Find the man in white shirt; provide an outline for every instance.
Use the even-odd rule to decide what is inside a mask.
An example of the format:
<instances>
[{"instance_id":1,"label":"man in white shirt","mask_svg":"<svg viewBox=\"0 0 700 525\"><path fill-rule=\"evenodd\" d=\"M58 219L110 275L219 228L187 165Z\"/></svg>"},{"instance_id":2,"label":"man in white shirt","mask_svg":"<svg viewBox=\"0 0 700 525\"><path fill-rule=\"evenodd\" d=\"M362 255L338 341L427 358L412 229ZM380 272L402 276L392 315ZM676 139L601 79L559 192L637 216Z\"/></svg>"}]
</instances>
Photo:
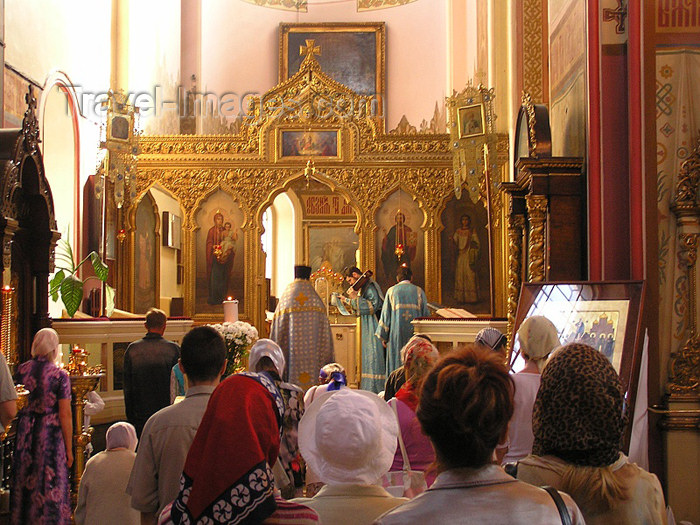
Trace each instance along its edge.
<instances>
[{"instance_id":1,"label":"man in white shirt","mask_svg":"<svg viewBox=\"0 0 700 525\"><path fill-rule=\"evenodd\" d=\"M189 381L189 387L184 400L160 410L151 416L146 423L140 440L134 465L126 492L131 495L131 506L140 511L142 524L156 524L159 512L178 495L179 482L189 448L193 440L211 395L225 369L226 348L223 339L213 327L202 326L192 329L182 340L180 366Z\"/></svg>"}]
</instances>

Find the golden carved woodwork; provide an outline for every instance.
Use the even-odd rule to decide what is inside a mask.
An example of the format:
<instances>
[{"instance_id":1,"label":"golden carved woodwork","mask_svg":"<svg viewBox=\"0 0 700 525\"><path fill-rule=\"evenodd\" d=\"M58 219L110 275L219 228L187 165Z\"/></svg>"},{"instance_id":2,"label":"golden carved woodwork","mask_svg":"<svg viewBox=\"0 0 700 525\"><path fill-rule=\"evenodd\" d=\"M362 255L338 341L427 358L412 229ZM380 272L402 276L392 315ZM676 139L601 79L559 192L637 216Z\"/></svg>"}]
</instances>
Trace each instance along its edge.
<instances>
[{"instance_id":1,"label":"golden carved woodwork","mask_svg":"<svg viewBox=\"0 0 700 525\"><path fill-rule=\"evenodd\" d=\"M455 196L460 199L463 186L467 189L470 198L474 203L480 198L486 198L483 174L485 167L485 162L489 164L491 173L499 176L491 176L491 195L498 193L498 185L502 180L502 173L508 162L508 134L495 133L495 117L493 108L494 90L469 84L460 92L454 94L446 100L448 121L447 122L453 154L453 175ZM459 110L481 105L483 128L482 133L464 136L460 127ZM494 153L485 157L484 149ZM497 215L500 210L495 210Z\"/></svg>"},{"instance_id":2,"label":"golden carved woodwork","mask_svg":"<svg viewBox=\"0 0 700 525\"><path fill-rule=\"evenodd\" d=\"M374 269L376 261L377 210L392 193L401 189L411 194L424 214L425 286L429 301L440 301L441 258L430 254L440 254L441 213L454 194L453 157L449 134L385 133L383 120L371 113L372 98L359 95L325 75L310 52L296 74L253 101L236 135L200 136L140 136L136 195L126 216L133 216L136 205L155 184L176 198L184 212L182 244L183 248L185 315L207 322L217 319L213 314L200 314L194 310L196 265L194 246L198 225L194 222L197 211L210 195L221 189L240 205L243 215L245 309L240 316L261 327L264 322L265 296L264 266L265 258L261 244L263 214L277 195L290 189L296 181L303 180L307 156L283 156L281 134L286 131L338 131L338 153L335 157L314 156L314 178L345 197L356 213L361 267ZM492 213L496 225L493 229L495 297L495 315L505 315L505 288L498 283L505 283L507 240L505 235L502 197L495 188L492 193L497 212ZM508 139L499 134L490 151L495 152L490 163L497 167L508 163ZM476 199L484 199L483 155L480 170L468 179ZM132 268L134 255L133 221L127 221L126 258ZM494 187L502 178L502 170L492 169Z\"/></svg>"},{"instance_id":3,"label":"golden carved woodwork","mask_svg":"<svg viewBox=\"0 0 700 525\"><path fill-rule=\"evenodd\" d=\"M415 0L357 0L357 8L358 12L375 10L401 6L410 3L417 1Z\"/></svg>"},{"instance_id":4,"label":"golden carved woodwork","mask_svg":"<svg viewBox=\"0 0 700 525\"><path fill-rule=\"evenodd\" d=\"M508 268L508 292L507 307L508 329L508 339L512 341L512 332L515 322L515 318L517 310L518 299L522 282L522 246L524 233L525 217L521 215L510 214L508 222L508 259L509 263Z\"/></svg>"},{"instance_id":5,"label":"golden carved woodwork","mask_svg":"<svg viewBox=\"0 0 700 525\"><path fill-rule=\"evenodd\" d=\"M530 92L524 91L522 95L522 107L525 108L528 122L528 136L529 134L528 148L530 157L535 157L537 150L537 139L536 122L535 109Z\"/></svg>"},{"instance_id":6,"label":"golden carved woodwork","mask_svg":"<svg viewBox=\"0 0 700 525\"><path fill-rule=\"evenodd\" d=\"M531 94L536 101L545 101L543 63L543 38L546 21L542 0L522 0L523 10L522 30L523 82L523 89Z\"/></svg>"},{"instance_id":7,"label":"golden carved woodwork","mask_svg":"<svg viewBox=\"0 0 700 525\"><path fill-rule=\"evenodd\" d=\"M86 402L86 397L89 392L95 390L99 380L105 375L100 373L91 375L71 375L70 379L72 394L73 436L73 442L74 462L72 467L71 486L71 500L73 509L77 503L78 490L85 467L85 449L91 441L92 437L92 427L86 430L83 429L84 416L84 409Z\"/></svg>"},{"instance_id":8,"label":"golden carved woodwork","mask_svg":"<svg viewBox=\"0 0 700 525\"><path fill-rule=\"evenodd\" d=\"M675 196L670 209L679 217L687 215L698 217L700 213L698 197L700 188L700 137L696 142L694 149L685 161L681 164L681 168L676 186Z\"/></svg>"},{"instance_id":9,"label":"golden carved woodwork","mask_svg":"<svg viewBox=\"0 0 700 525\"><path fill-rule=\"evenodd\" d=\"M698 242L700 238L700 204L699 200L700 178L700 137L687 159L682 163L675 190L675 196L670 208L677 217L678 238L679 240L677 257L679 266L687 271L688 292L684 299L687 315L688 337L679 350L671 353L667 390L673 400L684 398L700 399L700 340L697 329L697 290L696 283Z\"/></svg>"},{"instance_id":10,"label":"golden carved woodwork","mask_svg":"<svg viewBox=\"0 0 700 525\"><path fill-rule=\"evenodd\" d=\"M534 195L530 194L525 197L529 218L529 236L528 241L529 245L528 276L528 282L538 282L545 280L545 259L544 255L545 237L545 225L547 210L548 198L543 195Z\"/></svg>"}]
</instances>

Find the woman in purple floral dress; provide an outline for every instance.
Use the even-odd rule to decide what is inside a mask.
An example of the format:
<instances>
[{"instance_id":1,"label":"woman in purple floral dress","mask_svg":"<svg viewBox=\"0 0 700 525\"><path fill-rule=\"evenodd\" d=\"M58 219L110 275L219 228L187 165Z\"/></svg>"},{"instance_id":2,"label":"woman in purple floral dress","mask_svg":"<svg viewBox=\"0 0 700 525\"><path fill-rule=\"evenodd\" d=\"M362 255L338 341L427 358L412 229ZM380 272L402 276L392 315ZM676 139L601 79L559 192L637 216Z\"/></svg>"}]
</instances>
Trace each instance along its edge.
<instances>
[{"instance_id":1,"label":"woman in purple floral dress","mask_svg":"<svg viewBox=\"0 0 700 525\"><path fill-rule=\"evenodd\" d=\"M31 353L33 358L19 366L15 375L16 382L24 384L30 392L27 406L19 413L15 448L13 460L13 474L11 496L11 523L16 524L70 524L69 469L73 461L72 447L71 392L70 381L67 372L57 366L60 354L58 334L54 330L47 328L37 332L32 345Z\"/></svg>"}]
</instances>

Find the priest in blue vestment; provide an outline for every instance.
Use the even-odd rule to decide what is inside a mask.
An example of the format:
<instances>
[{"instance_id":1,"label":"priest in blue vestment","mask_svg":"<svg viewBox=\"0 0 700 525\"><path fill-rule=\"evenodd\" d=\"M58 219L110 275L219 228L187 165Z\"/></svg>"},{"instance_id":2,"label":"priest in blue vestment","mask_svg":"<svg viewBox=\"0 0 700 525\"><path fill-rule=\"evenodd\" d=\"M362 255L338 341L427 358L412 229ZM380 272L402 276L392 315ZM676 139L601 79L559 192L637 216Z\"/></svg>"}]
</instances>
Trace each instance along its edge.
<instances>
[{"instance_id":1,"label":"priest in blue vestment","mask_svg":"<svg viewBox=\"0 0 700 525\"><path fill-rule=\"evenodd\" d=\"M413 335L413 326L411 322L415 317L428 317L429 313L425 292L411 282L412 272L407 265L403 264L398 268L396 276L398 283L387 290L378 327L375 334L382 342L386 349L386 374L389 374L402 365L400 351Z\"/></svg>"},{"instance_id":2,"label":"priest in blue vestment","mask_svg":"<svg viewBox=\"0 0 700 525\"><path fill-rule=\"evenodd\" d=\"M359 291L353 288L363 275L359 268L352 266L344 270L346 281L351 285L347 293L350 299L342 298L342 302L338 306L343 315L356 315L359 319L361 343L361 376L360 389L378 393L383 390L386 377L386 366L385 349L381 342L375 335L378 324L378 318L381 312L384 299L380 286L368 276L365 283L359 287ZM344 307L349 307L349 314Z\"/></svg>"},{"instance_id":3,"label":"priest in blue vestment","mask_svg":"<svg viewBox=\"0 0 700 525\"><path fill-rule=\"evenodd\" d=\"M330 325L327 315L326 307L309 280L311 273L311 268L307 266L294 266L295 280L287 286L276 308L272 323L270 338L282 348L286 362L285 380L306 390L314 384L322 366L334 361L333 343Z\"/></svg>"}]
</instances>

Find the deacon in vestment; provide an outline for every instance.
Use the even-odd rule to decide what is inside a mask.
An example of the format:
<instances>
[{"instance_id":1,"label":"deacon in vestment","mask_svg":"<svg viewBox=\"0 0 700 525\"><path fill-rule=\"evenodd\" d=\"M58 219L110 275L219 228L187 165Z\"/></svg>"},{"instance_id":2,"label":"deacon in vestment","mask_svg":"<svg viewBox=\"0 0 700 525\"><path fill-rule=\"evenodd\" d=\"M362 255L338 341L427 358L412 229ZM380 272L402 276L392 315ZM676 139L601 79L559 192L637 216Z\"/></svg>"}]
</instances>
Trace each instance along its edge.
<instances>
[{"instance_id":1,"label":"deacon in vestment","mask_svg":"<svg viewBox=\"0 0 700 525\"><path fill-rule=\"evenodd\" d=\"M375 334L382 342L386 349L386 373L389 374L402 365L400 351L413 335L413 326L410 322L416 317L427 317L429 313L425 292L419 287L411 283L412 271L404 264L398 268L396 276L398 283L387 290L378 327Z\"/></svg>"},{"instance_id":2,"label":"deacon in vestment","mask_svg":"<svg viewBox=\"0 0 700 525\"><path fill-rule=\"evenodd\" d=\"M356 315L360 321L362 363L361 374L361 389L377 393L383 390L386 377L386 367L385 350L380 340L375 337L378 324L378 318L381 313L384 297L379 285L368 277L365 283L357 292L353 287L363 273L356 267L349 267L344 270L346 280L351 286L348 290L349 299L342 297L342 304L338 306L343 315L349 315L343 306L347 306L351 311L350 315Z\"/></svg>"},{"instance_id":3,"label":"deacon in vestment","mask_svg":"<svg viewBox=\"0 0 700 525\"><path fill-rule=\"evenodd\" d=\"M334 361L332 336L325 305L314 289L310 281L311 268L307 266L294 266L295 280L286 288L276 308L272 323L270 338L278 344L283 351L286 362L285 373L285 380L306 390L315 383L318 372L323 365Z\"/></svg>"}]
</instances>

